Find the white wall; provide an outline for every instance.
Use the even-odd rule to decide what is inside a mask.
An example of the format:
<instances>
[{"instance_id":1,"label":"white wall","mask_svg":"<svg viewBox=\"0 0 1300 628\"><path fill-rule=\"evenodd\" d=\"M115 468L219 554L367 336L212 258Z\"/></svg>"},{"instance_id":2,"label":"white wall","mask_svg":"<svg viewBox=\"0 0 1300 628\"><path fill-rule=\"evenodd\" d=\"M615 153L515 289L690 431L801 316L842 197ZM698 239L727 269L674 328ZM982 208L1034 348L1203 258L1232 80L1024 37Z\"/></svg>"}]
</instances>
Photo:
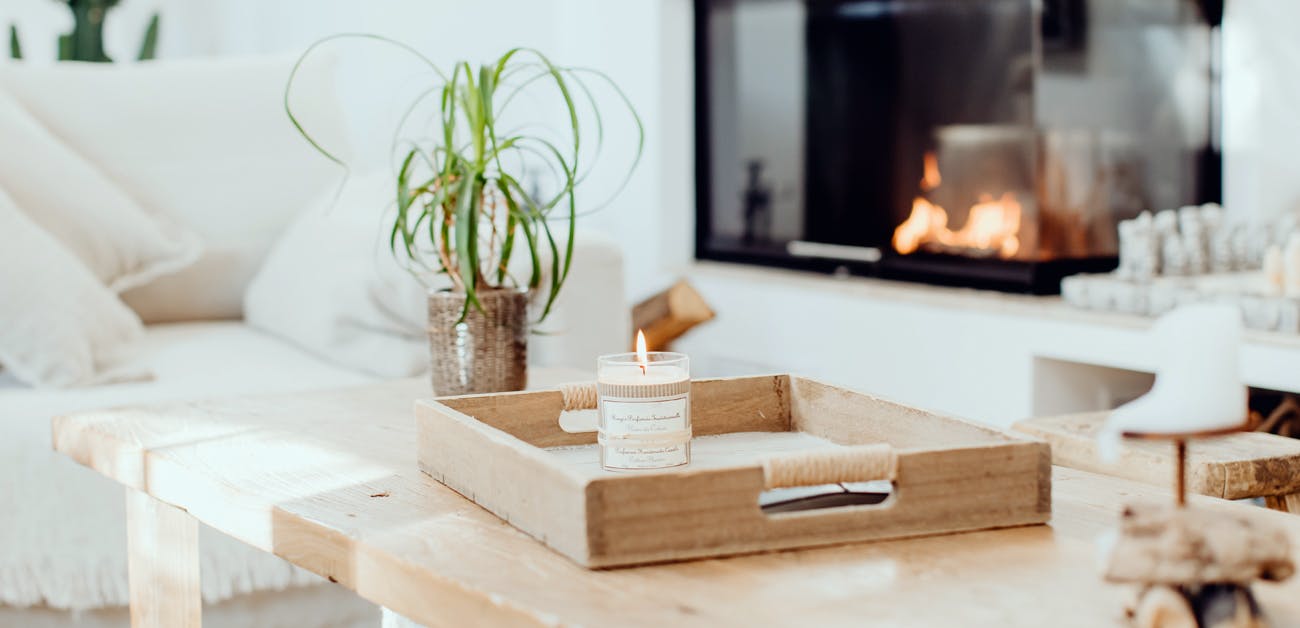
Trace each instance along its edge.
<instances>
[{"instance_id":1,"label":"white wall","mask_svg":"<svg viewBox=\"0 0 1300 628\"><path fill-rule=\"evenodd\" d=\"M1225 18L1224 35L1224 192L1226 209L1250 219L1260 219L1300 210L1300 171L1297 167L1296 151L1300 144L1300 57L1300 39L1296 29L1300 22L1300 2L1269 0L1228 0Z\"/></svg>"}]
</instances>

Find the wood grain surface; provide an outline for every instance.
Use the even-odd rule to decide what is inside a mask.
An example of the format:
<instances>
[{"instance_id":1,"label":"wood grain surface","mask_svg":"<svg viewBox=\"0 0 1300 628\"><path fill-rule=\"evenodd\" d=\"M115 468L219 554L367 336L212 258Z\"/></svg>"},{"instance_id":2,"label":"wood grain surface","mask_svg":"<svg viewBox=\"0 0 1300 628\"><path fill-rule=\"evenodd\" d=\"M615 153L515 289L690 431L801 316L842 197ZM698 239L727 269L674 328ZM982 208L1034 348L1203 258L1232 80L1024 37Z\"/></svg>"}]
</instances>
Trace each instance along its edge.
<instances>
[{"instance_id":1,"label":"wood grain surface","mask_svg":"<svg viewBox=\"0 0 1300 628\"><path fill-rule=\"evenodd\" d=\"M416 470L412 404L428 394L427 382L411 380L348 390L196 402L92 412L54 419L53 434L56 450L126 485L186 511L207 524L345 585L368 599L430 626L496 625L683 626L747 625L896 626L1008 625L1023 626L1095 626L1119 624L1128 588L1101 581L1093 541L1115 525L1125 499L1170 499L1168 489L1056 467L1050 525L846 545L608 571L587 571ZM1300 582L1257 586L1258 597L1281 625L1300 625ZM1278 520L1299 548L1300 517L1194 496L1193 503ZM539 385L582 378L533 372Z\"/></svg>"},{"instance_id":2,"label":"wood grain surface","mask_svg":"<svg viewBox=\"0 0 1300 628\"><path fill-rule=\"evenodd\" d=\"M1194 493L1230 499L1258 497L1283 497L1300 492L1300 440L1265 433L1245 432L1191 441L1188 445L1187 491ZM1158 485L1172 485L1174 478L1174 444L1164 441L1124 441L1119 459L1114 463L1103 462L1097 454L1096 435L1109 413L1101 412L1029 419L1015 423L1014 430L1045 440L1051 445L1054 464L1106 474Z\"/></svg>"}]
</instances>

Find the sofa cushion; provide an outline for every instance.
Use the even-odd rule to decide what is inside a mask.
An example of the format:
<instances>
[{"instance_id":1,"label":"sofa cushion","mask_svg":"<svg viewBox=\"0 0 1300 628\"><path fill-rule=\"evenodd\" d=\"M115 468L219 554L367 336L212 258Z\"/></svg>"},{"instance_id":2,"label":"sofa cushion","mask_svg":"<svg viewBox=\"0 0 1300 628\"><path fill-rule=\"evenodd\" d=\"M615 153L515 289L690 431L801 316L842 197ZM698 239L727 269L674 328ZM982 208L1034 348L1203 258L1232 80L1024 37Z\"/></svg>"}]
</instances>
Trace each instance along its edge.
<instances>
[{"instance_id":1,"label":"sofa cushion","mask_svg":"<svg viewBox=\"0 0 1300 628\"><path fill-rule=\"evenodd\" d=\"M413 376L427 369L428 355L424 331L426 304L425 287L396 261L387 244L389 229L385 224L393 215L395 186L392 175L375 173L349 178L339 195L327 190L298 217L272 249L261 269L250 283L245 300L245 321L251 326L283 338L330 361L383 377ZM430 278L446 287L450 282L440 275Z\"/></svg>"},{"instance_id":2,"label":"sofa cushion","mask_svg":"<svg viewBox=\"0 0 1300 628\"><path fill-rule=\"evenodd\" d=\"M0 503L20 506L0 509L0 603L13 606L46 605L56 608L95 608L127 604L127 590L124 503L122 486L53 452L50 442L50 417L94 408L249 394L285 392L363 384L374 380L362 374L324 363L282 341L233 321L149 326L130 365L153 372L154 380L54 392L24 388L9 374L0 374L0 478ZM201 585L205 601L215 601L256 590L272 590L319 580L279 559L204 527L200 539Z\"/></svg>"},{"instance_id":3,"label":"sofa cushion","mask_svg":"<svg viewBox=\"0 0 1300 628\"><path fill-rule=\"evenodd\" d=\"M295 57L162 61L123 65L66 63L43 67L15 64L5 69L4 82L18 100L54 134L94 164L149 211L171 215L200 235L205 251L194 266L127 292L123 297L146 321L239 318L246 284L283 228L321 189L336 185L342 170L315 152L295 131L284 110L284 88ZM323 144L346 155L344 124L333 82L334 60L323 54L304 66L292 99L302 121Z\"/></svg>"},{"instance_id":4,"label":"sofa cushion","mask_svg":"<svg viewBox=\"0 0 1300 628\"><path fill-rule=\"evenodd\" d=\"M26 215L76 255L99 280L117 292L146 283L164 274L177 271L197 259L200 246L196 237L167 216L151 217L98 169L50 133L5 90L0 87L0 146L22 148L0 150L0 185Z\"/></svg>"},{"instance_id":5,"label":"sofa cushion","mask_svg":"<svg viewBox=\"0 0 1300 628\"><path fill-rule=\"evenodd\" d=\"M4 191L0 189L0 358L9 377L30 385L56 387L90 384L124 374L117 362L142 331L140 320L62 245L25 215Z\"/></svg>"},{"instance_id":6,"label":"sofa cushion","mask_svg":"<svg viewBox=\"0 0 1300 628\"><path fill-rule=\"evenodd\" d=\"M288 228L248 287L245 303L245 320L251 326L279 336L334 363L385 377L409 376L428 370L426 290L451 287L445 275L428 272L420 280L395 260L387 244L395 207L393 175L381 172L352 177L337 195L328 190ZM589 369L599 354L624 349L630 339L628 309L622 294L622 258L617 243L593 233L580 232L574 244L574 265L550 315L529 338L529 363L535 366L568 366ZM515 278L526 278L531 271L529 258L520 243L510 263ZM543 256L543 276L549 276L549 257ZM543 294L533 300L539 306Z\"/></svg>"}]
</instances>

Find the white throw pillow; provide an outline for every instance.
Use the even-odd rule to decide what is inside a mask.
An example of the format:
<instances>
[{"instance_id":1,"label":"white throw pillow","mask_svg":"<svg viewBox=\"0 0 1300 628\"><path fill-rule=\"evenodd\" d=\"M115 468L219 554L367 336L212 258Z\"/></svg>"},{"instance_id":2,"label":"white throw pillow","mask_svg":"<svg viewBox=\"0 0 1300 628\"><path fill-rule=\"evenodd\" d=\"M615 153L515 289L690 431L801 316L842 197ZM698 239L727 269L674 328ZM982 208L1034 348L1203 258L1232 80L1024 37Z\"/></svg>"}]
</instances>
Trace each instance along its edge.
<instances>
[{"instance_id":1,"label":"white throw pillow","mask_svg":"<svg viewBox=\"0 0 1300 628\"><path fill-rule=\"evenodd\" d=\"M329 190L299 217L274 246L262 268L251 281L245 297L245 321L250 325L288 340L332 362L380 376L393 377L416 375L426 369L428 357L425 335L426 292L422 284L397 263L387 245L389 218L394 210L394 181L391 175L378 173L350 178L339 195Z\"/></svg>"},{"instance_id":2,"label":"white throw pillow","mask_svg":"<svg viewBox=\"0 0 1300 628\"><path fill-rule=\"evenodd\" d=\"M98 279L114 291L121 292L182 268L197 259L201 247L196 237L165 216L151 217L101 172L55 137L5 91L0 90L0 148L0 186L31 219L75 254Z\"/></svg>"},{"instance_id":3,"label":"white throw pillow","mask_svg":"<svg viewBox=\"0 0 1300 628\"><path fill-rule=\"evenodd\" d=\"M21 381L30 385L57 387L93 384L138 376L114 369L143 330L140 320L106 287L52 236L44 231L22 212L8 195L0 190L0 358L0 362Z\"/></svg>"},{"instance_id":4,"label":"white throw pillow","mask_svg":"<svg viewBox=\"0 0 1300 628\"><path fill-rule=\"evenodd\" d=\"M122 295L148 321L238 318L242 313L242 298L249 281L284 228L320 191L336 185L342 171L316 152L294 129L283 108L285 84L296 56L268 58L173 60L127 64L64 63L45 67L13 65L3 69L3 81L21 104L67 145L93 163L149 212L170 215L199 235L205 248L197 264ZM333 80L336 65L330 55L321 55L305 64L292 98L302 120L322 144L346 157L346 131Z\"/></svg>"},{"instance_id":5,"label":"white throw pillow","mask_svg":"<svg viewBox=\"0 0 1300 628\"><path fill-rule=\"evenodd\" d=\"M395 260L388 245L394 206L394 178L383 172L351 178L339 194L327 192L286 231L250 284L244 303L247 324L285 339L332 362L383 377L411 376L428 368L426 283L435 289L451 287L445 275L431 275L419 281ZM550 316L530 339L529 362L534 365L564 365L589 368L598 354L622 349L628 336L627 308L622 296L622 265L618 246L593 234L580 234L575 244L575 263L565 287ZM517 249L510 266L515 277L528 277L529 261L524 249ZM550 267L544 258L544 275Z\"/></svg>"}]
</instances>

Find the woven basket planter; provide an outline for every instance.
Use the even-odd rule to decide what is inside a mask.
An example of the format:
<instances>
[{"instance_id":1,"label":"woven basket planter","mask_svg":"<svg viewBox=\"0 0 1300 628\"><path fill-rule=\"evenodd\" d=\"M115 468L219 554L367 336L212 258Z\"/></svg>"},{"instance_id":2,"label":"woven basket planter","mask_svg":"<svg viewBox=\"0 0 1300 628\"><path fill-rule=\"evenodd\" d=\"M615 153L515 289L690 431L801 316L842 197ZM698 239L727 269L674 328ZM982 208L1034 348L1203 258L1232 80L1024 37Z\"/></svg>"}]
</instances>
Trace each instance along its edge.
<instances>
[{"instance_id":1,"label":"woven basket planter","mask_svg":"<svg viewBox=\"0 0 1300 628\"><path fill-rule=\"evenodd\" d=\"M478 298L483 310L471 307L463 322L458 322L464 307L466 297L464 293L449 291L430 292L428 299L428 334L430 346L432 387L435 394L441 396L518 391L526 387L528 320L528 294L517 290L500 289L479 291Z\"/></svg>"}]
</instances>

